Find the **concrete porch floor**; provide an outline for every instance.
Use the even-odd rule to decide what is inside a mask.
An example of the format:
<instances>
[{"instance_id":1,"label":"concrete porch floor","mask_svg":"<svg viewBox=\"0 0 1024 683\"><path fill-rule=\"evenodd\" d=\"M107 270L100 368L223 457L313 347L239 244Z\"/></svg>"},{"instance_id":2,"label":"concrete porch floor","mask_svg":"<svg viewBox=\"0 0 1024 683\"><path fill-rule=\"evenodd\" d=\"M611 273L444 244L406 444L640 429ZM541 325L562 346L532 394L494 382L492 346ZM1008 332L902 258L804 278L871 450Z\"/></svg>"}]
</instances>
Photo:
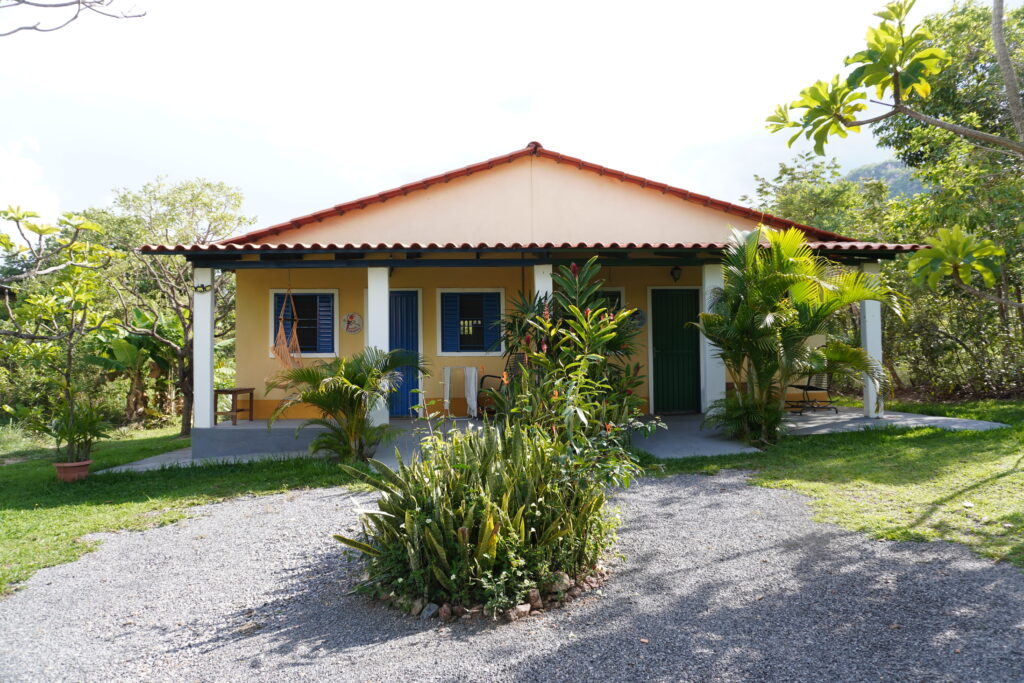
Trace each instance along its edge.
<instances>
[{"instance_id":1,"label":"concrete porch floor","mask_svg":"<svg viewBox=\"0 0 1024 683\"><path fill-rule=\"evenodd\" d=\"M183 466L246 462L260 460L310 457L304 446L312 436L312 428L305 430L306 439L294 440L295 448L278 448L270 452L261 452L261 445L269 443L291 443L289 436L302 421L298 420L280 420L268 431L265 420L252 422L222 423L214 428L218 440L231 445L226 454L212 457L193 457L191 448L181 449L105 470L101 472L146 471L171 466ZM865 418L859 408L840 407L837 414L829 410L789 416L786 421L789 434L800 436L846 432L889 427L934 427L953 431L970 430L983 431L1005 427L1002 423L895 412L888 412L883 418ZM634 439L634 445L659 458L676 458L754 453L759 450L728 438L712 430L701 429L702 414L663 416L668 429L657 430L650 437ZM392 424L400 428L392 443L380 446L375 458L394 468L397 464L394 453L396 448L403 454L412 454L425 430L411 419L400 420L393 419ZM443 430L479 424L477 420L455 419L445 421L437 427Z\"/></svg>"}]
</instances>

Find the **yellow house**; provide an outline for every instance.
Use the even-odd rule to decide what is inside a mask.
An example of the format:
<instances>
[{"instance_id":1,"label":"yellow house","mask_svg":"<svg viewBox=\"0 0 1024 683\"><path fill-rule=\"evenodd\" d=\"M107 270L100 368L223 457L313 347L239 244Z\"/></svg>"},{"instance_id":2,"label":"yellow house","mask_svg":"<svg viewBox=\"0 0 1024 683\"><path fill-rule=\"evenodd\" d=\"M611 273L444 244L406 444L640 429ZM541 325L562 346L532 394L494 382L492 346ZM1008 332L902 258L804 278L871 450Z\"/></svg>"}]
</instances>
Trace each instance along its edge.
<instances>
[{"instance_id":1,"label":"yellow house","mask_svg":"<svg viewBox=\"0 0 1024 683\"><path fill-rule=\"evenodd\" d=\"M647 378L640 390L652 413L702 412L725 393L727 378L713 347L685 322L695 320L722 281L720 256L731 228L752 229L759 225L803 230L817 252L874 273L879 262L915 245L866 243L547 150L535 141L518 151L211 244L145 246L143 253L184 255L194 264L195 310L193 451L199 458L225 448L224 439L210 436L214 432L212 278L215 269L237 272L236 384L255 388L254 417L265 419L283 396L262 389L279 367L271 351L281 309L294 310L303 359L348 355L366 346L414 349L424 356L432 373L426 377L410 376L379 420L410 415L420 396L458 416L472 411L473 386L483 374L501 374L507 362L492 327L518 293L551 293L551 268L598 255L608 295L639 311L643 326L637 351ZM875 357L881 359L881 313L876 301L862 304L862 345ZM875 415L875 396L865 395L866 414Z\"/></svg>"}]
</instances>

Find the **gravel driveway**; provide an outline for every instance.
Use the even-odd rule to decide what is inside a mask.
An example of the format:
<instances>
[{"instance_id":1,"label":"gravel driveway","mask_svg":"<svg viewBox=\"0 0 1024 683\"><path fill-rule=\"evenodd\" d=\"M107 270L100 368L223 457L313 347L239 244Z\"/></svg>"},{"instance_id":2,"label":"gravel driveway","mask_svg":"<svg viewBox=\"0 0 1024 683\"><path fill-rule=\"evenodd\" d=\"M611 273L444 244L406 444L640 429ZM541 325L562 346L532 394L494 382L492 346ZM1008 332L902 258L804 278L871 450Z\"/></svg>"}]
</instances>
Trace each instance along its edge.
<instances>
[{"instance_id":1,"label":"gravel driveway","mask_svg":"<svg viewBox=\"0 0 1024 683\"><path fill-rule=\"evenodd\" d=\"M619 546L627 561L612 565L614 574L601 595L589 595L564 609L509 625L424 623L345 593L360 571L328 535L353 525L356 507L369 504L371 496L332 489L236 500L195 509L195 518L155 530L104 535L102 548L74 563L38 572L18 594L0 602L0 680L380 680L803 680L1024 680L1024 574L1009 566L994 565L955 545L880 542L813 521L805 497L746 485L742 472L724 472L714 477L686 476L644 480L618 497L626 517Z\"/></svg>"}]
</instances>

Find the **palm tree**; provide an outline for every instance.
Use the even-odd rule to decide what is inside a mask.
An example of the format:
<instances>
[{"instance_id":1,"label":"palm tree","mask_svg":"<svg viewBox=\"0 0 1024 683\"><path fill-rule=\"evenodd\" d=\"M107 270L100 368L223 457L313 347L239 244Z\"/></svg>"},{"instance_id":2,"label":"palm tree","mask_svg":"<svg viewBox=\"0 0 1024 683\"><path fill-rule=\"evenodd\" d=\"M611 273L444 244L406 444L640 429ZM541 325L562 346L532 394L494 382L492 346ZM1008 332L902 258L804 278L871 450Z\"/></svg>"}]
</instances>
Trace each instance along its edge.
<instances>
[{"instance_id":1,"label":"palm tree","mask_svg":"<svg viewBox=\"0 0 1024 683\"><path fill-rule=\"evenodd\" d=\"M820 371L849 375L862 373L880 386L885 376L877 359L870 358L862 349L834 342L819 350L808 347L809 338L826 332L829 320L845 307L866 300L878 301L901 316L901 297L876 276L845 270L811 250L803 233L798 230L777 231L761 227L751 232L732 231L723 262L723 287L714 293L711 311L700 315L699 329L718 349L718 353L738 388L710 412L709 419L749 442L774 443L785 412L786 388L800 377Z\"/></svg>"},{"instance_id":2,"label":"palm tree","mask_svg":"<svg viewBox=\"0 0 1024 683\"><path fill-rule=\"evenodd\" d=\"M415 352L400 350L385 351L371 346L351 356L309 366L284 370L268 383L267 392L281 387L290 394L276 407L267 423L270 427L288 409L299 404L311 405L320 412L320 417L307 420L297 428L296 433L306 427L314 425L327 428L310 443L310 451L326 450L334 452L343 458L365 460L371 457L377 445L388 437L392 430L388 425L372 425L369 412L397 390L403 379L402 368L411 367L416 372L425 373L424 359Z\"/></svg>"}]
</instances>

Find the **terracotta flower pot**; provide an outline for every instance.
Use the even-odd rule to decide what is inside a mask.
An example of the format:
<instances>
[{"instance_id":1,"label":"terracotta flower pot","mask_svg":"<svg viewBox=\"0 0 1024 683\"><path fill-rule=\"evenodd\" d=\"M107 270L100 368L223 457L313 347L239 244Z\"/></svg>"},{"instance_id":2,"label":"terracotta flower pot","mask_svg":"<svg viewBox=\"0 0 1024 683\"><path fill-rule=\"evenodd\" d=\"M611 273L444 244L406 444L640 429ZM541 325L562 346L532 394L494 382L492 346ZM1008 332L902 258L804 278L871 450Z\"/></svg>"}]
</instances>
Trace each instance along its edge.
<instances>
[{"instance_id":1,"label":"terracotta flower pot","mask_svg":"<svg viewBox=\"0 0 1024 683\"><path fill-rule=\"evenodd\" d=\"M65 463L54 463L58 480L65 482L71 482L80 480L86 478L89 472L89 468L92 462L91 459L85 461Z\"/></svg>"}]
</instances>

